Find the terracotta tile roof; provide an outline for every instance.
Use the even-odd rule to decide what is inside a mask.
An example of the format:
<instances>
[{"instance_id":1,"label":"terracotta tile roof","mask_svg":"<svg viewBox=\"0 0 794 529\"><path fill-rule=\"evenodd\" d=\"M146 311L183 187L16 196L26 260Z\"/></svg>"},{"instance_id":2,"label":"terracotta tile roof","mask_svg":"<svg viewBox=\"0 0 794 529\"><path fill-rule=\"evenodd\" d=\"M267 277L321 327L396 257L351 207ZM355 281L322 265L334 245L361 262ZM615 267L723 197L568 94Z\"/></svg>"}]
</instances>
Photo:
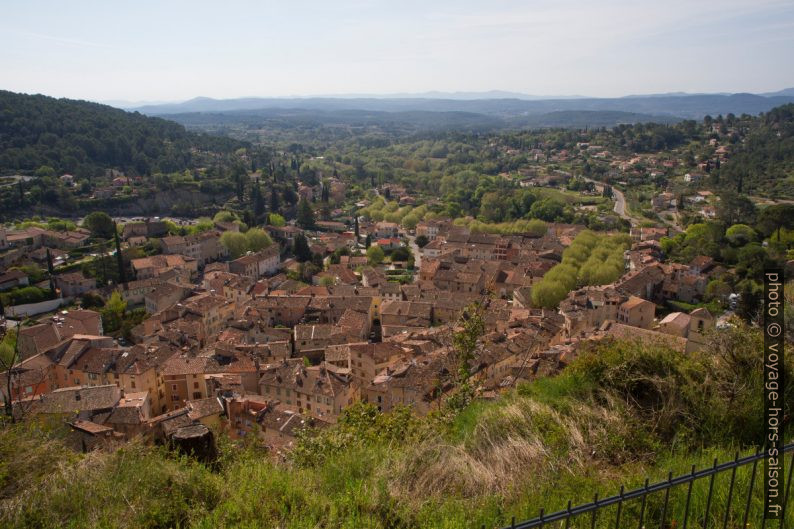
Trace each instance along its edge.
<instances>
[{"instance_id":1,"label":"terracotta tile roof","mask_svg":"<svg viewBox=\"0 0 794 529\"><path fill-rule=\"evenodd\" d=\"M113 428L95 423L90 421L78 419L69 423L72 427L78 430L94 435L105 434L111 432L113 432Z\"/></svg>"},{"instance_id":2,"label":"terracotta tile roof","mask_svg":"<svg viewBox=\"0 0 794 529\"><path fill-rule=\"evenodd\" d=\"M80 386L57 389L50 393L42 395L33 403L32 410L36 413L54 414L59 413L72 413L84 411L110 410L118 403L121 397L120 389L115 385L104 385L102 386Z\"/></svg>"},{"instance_id":3,"label":"terracotta tile roof","mask_svg":"<svg viewBox=\"0 0 794 529\"><path fill-rule=\"evenodd\" d=\"M210 398L195 400L190 400L185 403L189 411L188 416L193 420L198 420L204 417L206 417L219 414L223 412L223 407L217 397L210 397Z\"/></svg>"}]
</instances>

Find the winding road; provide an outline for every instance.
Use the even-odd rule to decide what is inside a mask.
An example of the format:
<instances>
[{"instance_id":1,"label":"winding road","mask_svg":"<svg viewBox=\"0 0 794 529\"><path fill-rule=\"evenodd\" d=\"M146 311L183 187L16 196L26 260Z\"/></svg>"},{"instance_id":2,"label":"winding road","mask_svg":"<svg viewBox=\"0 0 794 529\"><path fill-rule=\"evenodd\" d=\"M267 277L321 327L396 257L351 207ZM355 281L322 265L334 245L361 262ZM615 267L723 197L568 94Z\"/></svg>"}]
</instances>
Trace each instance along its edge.
<instances>
[{"instance_id":1,"label":"winding road","mask_svg":"<svg viewBox=\"0 0 794 529\"><path fill-rule=\"evenodd\" d=\"M613 196L615 200L614 212L623 218L631 221L632 219L626 212L626 203L624 194L619 190L613 187L612 190Z\"/></svg>"},{"instance_id":2,"label":"winding road","mask_svg":"<svg viewBox=\"0 0 794 529\"><path fill-rule=\"evenodd\" d=\"M628 220L632 225L636 225L636 220L627 213L626 208L626 202L624 193L613 186L611 186L612 194L615 202L613 211L622 218ZM608 184L584 177L586 181L594 183L597 191L603 192L604 186Z\"/></svg>"}]
</instances>

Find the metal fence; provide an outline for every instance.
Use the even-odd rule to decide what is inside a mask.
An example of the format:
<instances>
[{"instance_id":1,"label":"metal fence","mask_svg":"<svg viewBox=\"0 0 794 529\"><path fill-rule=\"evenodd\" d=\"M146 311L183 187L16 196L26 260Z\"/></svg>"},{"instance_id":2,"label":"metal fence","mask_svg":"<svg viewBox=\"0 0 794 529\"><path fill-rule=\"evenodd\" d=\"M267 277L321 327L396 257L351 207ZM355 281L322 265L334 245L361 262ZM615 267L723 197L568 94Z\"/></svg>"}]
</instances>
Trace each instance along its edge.
<instances>
[{"instance_id":1,"label":"metal fence","mask_svg":"<svg viewBox=\"0 0 794 529\"><path fill-rule=\"evenodd\" d=\"M763 520L763 504L758 502L764 492L763 478L756 478L759 461L763 469L764 451L743 457L737 454L734 460L720 464L715 460L711 467L699 470L693 465L690 473L676 477L669 473L667 480L652 484L646 479L644 486L627 492L622 486L618 495L600 499L597 493L592 502L574 506L569 501L566 509L547 514L542 509L536 518L520 522L513 521L503 529L522 529L541 528L558 529L590 528L675 529L700 528L728 529L767 528L794 529L791 512L787 509L794 465L794 443L784 446L784 453L792 452L789 462L783 496L784 511L779 520ZM699 499L705 498L705 503L697 513L693 507L693 491L697 481L707 479L707 495L703 489ZM731 477L718 487L720 497L719 506L715 500L715 483L723 473ZM741 467L750 466L749 474ZM727 496L723 498L725 485L727 485ZM736 478L741 471L741 479Z\"/></svg>"}]
</instances>

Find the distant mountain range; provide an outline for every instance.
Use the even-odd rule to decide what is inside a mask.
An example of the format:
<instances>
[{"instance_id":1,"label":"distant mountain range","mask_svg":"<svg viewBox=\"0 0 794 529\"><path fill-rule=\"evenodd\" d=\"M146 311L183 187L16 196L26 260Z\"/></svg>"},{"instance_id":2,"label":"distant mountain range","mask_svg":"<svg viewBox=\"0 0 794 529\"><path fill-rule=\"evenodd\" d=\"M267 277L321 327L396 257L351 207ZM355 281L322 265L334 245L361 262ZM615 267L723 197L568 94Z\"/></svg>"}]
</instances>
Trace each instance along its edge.
<instances>
[{"instance_id":1,"label":"distant mountain range","mask_svg":"<svg viewBox=\"0 0 794 529\"><path fill-rule=\"evenodd\" d=\"M487 92L434 92L419 94L370 97L357 96L217 99L198 97L185 102L147 105L127 109L148 115L166 117L189 126L211 123L248 121L247 117L307 120L310 116L322 123L340 119L344 122L382 120L421 122L432 129L432 114L446 113L438 116L445 129L460 123L476 128L613 126L620 123L653 122L674 122L683 119L702 119L705 115L748 114L756 115L781 105L794 102L794 87L769 94L696 94L676 93L628 96L617 98L596 98L576 96L549 98L497 91Z\"/></svg>"}]
</instances>

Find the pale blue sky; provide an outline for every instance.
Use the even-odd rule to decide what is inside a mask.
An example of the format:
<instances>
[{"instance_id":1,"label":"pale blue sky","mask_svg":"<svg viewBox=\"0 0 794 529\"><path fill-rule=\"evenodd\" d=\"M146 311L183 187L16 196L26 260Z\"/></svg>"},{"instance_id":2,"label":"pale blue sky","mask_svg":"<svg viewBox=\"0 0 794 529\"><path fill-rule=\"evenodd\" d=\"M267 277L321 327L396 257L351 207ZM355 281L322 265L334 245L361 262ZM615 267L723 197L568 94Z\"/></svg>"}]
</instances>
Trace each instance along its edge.
<instances>
[{"instance_id":1,"label":"pale blue sky","mask_svg":"<svg viewBox=\"0 0 794 529\"><path fill-rule=\"evenodd\" d=\"M534 94L611 96L676 91L703 92L764 92L794 86L794 2L771 0L618 0L432 1L397 0L380 2L333 0L227 1L80 1L4 0L0 12L0 89L96 100L182 100L197 96L228 97L369 93L506 90Z\"/></svg>"}]
</instances>

